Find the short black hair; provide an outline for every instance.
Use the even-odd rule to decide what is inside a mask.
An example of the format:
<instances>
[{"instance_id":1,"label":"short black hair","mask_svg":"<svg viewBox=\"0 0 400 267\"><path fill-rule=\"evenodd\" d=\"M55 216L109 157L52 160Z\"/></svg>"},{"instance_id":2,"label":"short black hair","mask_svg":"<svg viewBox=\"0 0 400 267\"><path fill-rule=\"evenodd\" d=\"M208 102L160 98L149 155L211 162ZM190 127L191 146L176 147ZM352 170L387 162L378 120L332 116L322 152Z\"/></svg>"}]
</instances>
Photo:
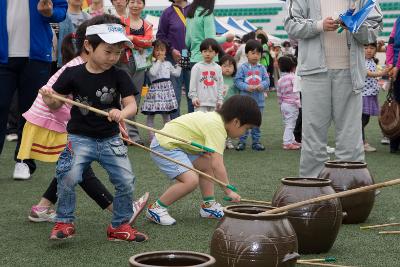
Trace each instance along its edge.
<instances>
[{"instance_id":1,"label":"short black hair","mask_svg":"<svg viewBox=\"0 0 400 267\"><path fill-rule=\"evenodd\" d=\"M111 15L107 14L103 14L103 15L93 17L92 19L88 20L87 28L88 27L93 25L106 24L119 24L125 27L125 26L118 17ZM100 44L105 42L97 35L90 35L85 38L93 48L94 51ZM84 52L88 53L88 50Z\"/></svg>"},{"instance_id":2,"label":"short black hair","mask_svg":"<svg viewBox=\"0 0 400 267\"><path fill-rule=\"evenodd\" d=\"M376 48L377 48L377 42L371 42L373 43L369 43L366 45L364 46L372 46Z\"/></svg>"},{"instance_id":3,"label":"short black hair","mask_svg":"<svg viewBox=\"0 0 400 267\"><path fill-rule=\"evenodd\" d=\"M278 61L279 68L281 72L291 72L296 67L296 63L295 62L291 57L287 56L283 56L279 58Z\"/></svg>"},{"instance_id":4,"label":"short black hair","mask_svg":"<svg viewBox=\"0 0 400 267\"><path fill-rule=\"evenodd\" d=\"M166 51L167 50L169 49L168 44L164 41L160 39L156 39L152 44L152 45L155 51L156 46L157 47L165 47Z\"/></svg>"},{"instance_id":5,"label":"short black hair","mask_svg":"<svg viewBox=\"0 0 400 267\"><path fill-rule=\"evenodd\" d=\"M221 50L220 46L219 45L215 39L211 38L206 38L208 39L203 40L200 46L200 52L207 50L210 48L218 54Z\"/></svg>"},{"instance_id":6,"label":"short black hair","mask_svg":"<svg viewBox=\"0 0 400 267\"><path fill-rule=\"evenodd\" d=\"M259 41L255 40L250 40L246 42L245 51L246 54L250 52L255 50L260 53L263 53L263 49L262 45Z\"/></svg>"},{"instance_id":7,"label":"short black hair","mask_svg":"<svg viewBox=\"0 0 400 267\"><path fill-rule=\"evenodd\" d=\"M225 62L229 61L228 62L232 63L234 67L234 71L232 75L233 76L235 76L237 71L237 67L236 60L231 55L227 54L225 54L225 55L221 57L219 61L219 65L221 65L222 66Z\"/></svg>"},{"instance_id":8,"label":"short black hair","mask_svg":"<svg viewBox=\"0 0 400 267\"><path fill-rule=\"evenodd\" d=\"M217 111L221 116L224 122L227 123L231 121L236 118L239 120L241 125L248 124L253 125L260 128L262 121L262 116L260 110L256 101L252 97L243 95L234 95L226 100L223 104L221 108Z\"/></svg>"}]
</instances>

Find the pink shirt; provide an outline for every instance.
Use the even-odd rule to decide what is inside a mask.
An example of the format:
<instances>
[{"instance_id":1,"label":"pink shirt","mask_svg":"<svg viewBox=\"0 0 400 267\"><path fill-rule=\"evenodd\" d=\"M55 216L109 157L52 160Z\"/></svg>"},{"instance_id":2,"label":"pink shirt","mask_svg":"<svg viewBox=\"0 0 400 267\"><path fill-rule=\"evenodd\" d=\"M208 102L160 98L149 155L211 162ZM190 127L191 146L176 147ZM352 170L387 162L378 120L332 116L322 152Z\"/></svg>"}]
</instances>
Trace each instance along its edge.
<instances>
[{"instance_id":1,"label":"pink shirt","mask_svg":"<svg viewBox=\"0 0 400 267\"><path fill-rule=\"evenodd\" d=\"M394 47L393 43L387 46L386 57L386 64L396 66L394 67L400 68L400 55L398 58L397 62L393 62L394 60ZM391 33L390 36L390 38L395 38L396 30L397 30L396 27L397 23L395 23Z\"/></svg>"},{"instance_id":2,"label":"pink shirt","mask_svg":"<svg viewBox=\"0 0 400 267\"><path fill-rule=\"evenodd\" d=\"M301 107L300 96L298 92L293 92L293 86L295 78L295 74L293 73L283 73L282 72L281 77L278 81L277 86L277 93L279 104L285 103L295 105L300 108Z\"/></svg>"},{"instance_id":3,"label":"pink shirt","mask_svg":"<svg viewBox=\"0 0 400 267\"><path fill-rule=\"evenodd\" d=\"M24 118L31 123L38 126L61 133L65 133L67 124L70 119L70 113L71 105L67 104L63 104L59 109L55 110L50 110L48 106L44 102L40 93L38 95L31 107L28 111L23 114ZM51 77L48 82L44 87L51 88L61 74L67 67L71 67L79 65L84 63L83 59L79 56L78 56L66 64Z\"/></svg>"}]
</instances>

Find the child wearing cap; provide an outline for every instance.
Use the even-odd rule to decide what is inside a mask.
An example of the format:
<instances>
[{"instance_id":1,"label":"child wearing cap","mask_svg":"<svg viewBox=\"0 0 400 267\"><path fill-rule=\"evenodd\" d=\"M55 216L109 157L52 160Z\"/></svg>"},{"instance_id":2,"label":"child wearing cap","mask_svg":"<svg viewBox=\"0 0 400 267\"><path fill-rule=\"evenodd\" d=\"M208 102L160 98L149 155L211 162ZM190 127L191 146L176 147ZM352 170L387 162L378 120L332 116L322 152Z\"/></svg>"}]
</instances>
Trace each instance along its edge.
<instances>
[{"instance_id":1,"label":"child wearing cap","mask_svg":"<svg viewBox=\"0 0 400 267\"><path fill-rule=\"evenodd\" d=\"M84 48L88 52L87 63L80 65L66 68L51 88L43 87L40 92L46 105L51 109L55 110L62 106L62 102L51 97L53 93L65 96L72 94L75 101L109 112L109 117L102 117L85 109L74 106L71 110L71 118L67 125L68 141L64 150L60 155L56 168L57 188L59 198L57 210L56 223L51 233L50 239L64 239L72 237L75 233L74 219L75 199L75 186L82 181L82 172L94 161L99 162L107 171L116 191L113 206L113 214L112 221L107 230L108 239L141 242L146 240L147 236L132 228L128 222L132 215L132 196L135 179L127 153L127 149L119 137L118 123L124 119L136 113L137 108L134 96L137 92L129 77L124 71L113 66L118 62L125 43L132 44L125 35L121 24L100 24L87 27ZM124 105L121 111L120 101Z\"/></svg>"}]
</instances>

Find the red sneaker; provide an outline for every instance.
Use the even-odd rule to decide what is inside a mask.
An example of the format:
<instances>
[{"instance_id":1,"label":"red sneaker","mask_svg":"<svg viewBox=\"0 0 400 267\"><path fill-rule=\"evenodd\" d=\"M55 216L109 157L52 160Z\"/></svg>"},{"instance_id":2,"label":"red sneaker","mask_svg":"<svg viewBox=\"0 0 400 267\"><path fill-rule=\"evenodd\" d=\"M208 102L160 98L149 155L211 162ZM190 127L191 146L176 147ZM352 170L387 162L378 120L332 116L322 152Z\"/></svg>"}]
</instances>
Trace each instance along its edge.
<instances>
[{"instance_id":1,"label":"red sneaker","mask_svg":"<svg viewBox=\"0 0 400 267\"><path fill-rule=\"evenodd\" d=\"M57 222L53 228L51 232L50 239L53 240L58 240L70 238L74 236L75 232L75 228L73 223L63 223Z\"/></svg>"},{"instance_id":2,"label":"red sneaker","mask_svg":"<svg viewBox=\"0 0 400 267\"><path fill-rule=\"evenodd\" d=\"M114 228L110 225L108 226L107 231L107 236L109 241L126 241L133 242L131 241L138 242L143 242L147 240L148 239L147 235L144 234L139 232L135 229L131 227L132 226L127 223L123 224L116 228Z\"/></svg>"}]
</instances>

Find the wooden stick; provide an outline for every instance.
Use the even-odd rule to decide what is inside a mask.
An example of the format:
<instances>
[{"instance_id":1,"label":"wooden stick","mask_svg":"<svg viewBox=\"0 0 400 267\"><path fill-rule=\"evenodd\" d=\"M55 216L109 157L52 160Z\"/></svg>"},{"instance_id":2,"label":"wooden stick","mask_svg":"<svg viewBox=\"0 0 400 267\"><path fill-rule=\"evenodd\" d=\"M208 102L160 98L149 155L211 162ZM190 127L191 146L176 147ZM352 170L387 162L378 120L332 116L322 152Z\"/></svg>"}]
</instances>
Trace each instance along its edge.
<instances>
[{"instance_id":1,"label":"wooden stick","mask_svg":"<svg viewBox=\"0 0 400 267\"><path fill-rule=\"evenodd\" d=\"M149 148L145 146L139 144L129 139L123 137L119 137L123 140L129 143L139 147L160 157L175 163L186 168L191 170L201 175L218 184L225 187L228 187L229 185L223 182L212 176L208 175L208 174L196 169L174 159L164 155Z\"/></svg>"},{"instance_id":2,"label":"wooden stick","mask_svg":"<svg viewBox=\"0 0 400 267\"><path fill-rule=\"evenodd\" d=\"M379 234L400 234L400 231L380 231Z\"/></svg>"},{"instance_id":3,"label":"wooden stick","mask_svg":"<svg viewBox=\"0 0 400 267\"><path fill-rule=\"evenodd\" d=\"M336 258L334 257L328 257L324 258L321 258L311 259L297 260L299 261L314 262L335 262L336 260Z\"/></svg>"},{"instance_id":4,"label":"wooden stick","mask_svg":"<svg viewBox=\"0 0 400 267\"><path fill-rule=\"evenodd\" d=\"M372 225L368 226L361 226L360 229L370 229L383 227L392 226L399 226L400 224L400 223L389 223L387 224Z\"/></svg>"},{"instance_id":5,"label":"wooden stick","mask_svg":"<svg viewBox=\"0 0 400 267\"><path fill-rule=\"evenodd\" d=\"M273 214L280 213L286 211L306 205L315 203L336 198L338 198L348 196L381 188L395 185L400 184L400 178L398 179L391 180L384 182L380 183L362 187L350 190L332 194L322 196L302 201L277 208L260 213L257 215Z\"/></svg>"},{"instance_id":6,"label":"wooden stick","mask_svg":"<svg viewBox=\"0 0 400 267\"><path fill-rule=\"evenodd\" d=\"M354 267L352 266L341 265L328 263L316 262L311 262L304 260L299 260L295 263L305 265L322 266L340 267Z\"/></svg>"},{"instance_id":7,"label":"wooden stick","mask_svg":"<svg viewBox=\"0 0 400 267\"><path fill-rule=\"evenodd\" d=\"M195 142L189 141L184 139L164 132L147 126L124 118L124 122L128 124L132 125L151 131L168 137L182 142L189 145L202 149L207 152L211 152L211 153L215 152L215 150L202 145ZM80 103L53 93L51 96L52 97L59 100L88 110L101 115L109 117L108 116L108 112Z\"/></svg>"},{"instance_id":8,"label":"wooden stick","mask_svg":"<svg viewBox=\"0 0 400 267\"><path fill-rule=\"evenodd\" d=\"M261 204L269 205L273 204L271 202L263 201L249 199L245 199L241 198L240 202L256 203Z\"/></svg>"}]
</instances>

